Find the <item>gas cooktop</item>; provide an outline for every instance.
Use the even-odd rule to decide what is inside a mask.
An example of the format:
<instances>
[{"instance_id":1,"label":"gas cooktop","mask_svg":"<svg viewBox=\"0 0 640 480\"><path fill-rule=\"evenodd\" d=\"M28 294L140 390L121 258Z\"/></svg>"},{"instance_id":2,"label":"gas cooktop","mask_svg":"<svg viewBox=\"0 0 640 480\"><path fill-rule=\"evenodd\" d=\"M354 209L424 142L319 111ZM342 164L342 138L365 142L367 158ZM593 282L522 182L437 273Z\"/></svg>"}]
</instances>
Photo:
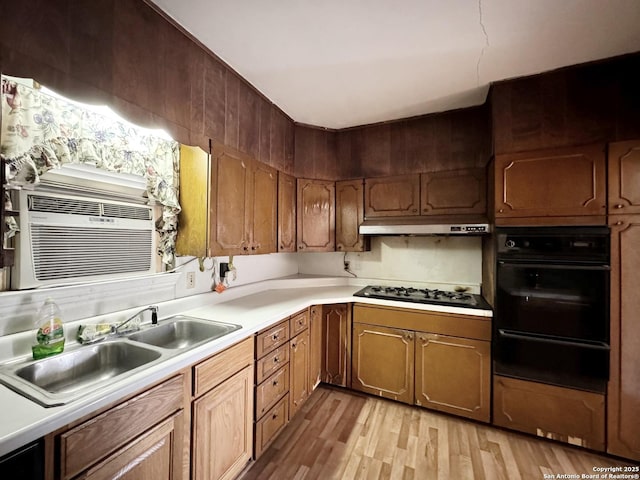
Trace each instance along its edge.
<instances>
[{"instance_id":1,"label":"gas cooktop","mask_svg":"<svg viewBox=\"0 0 640 480\"><path fill-rule=\"evenodd\" d=\"M457 292L434 289L422 289L410 287L382 286L373 286L366 287L353 294L354 296L407 302L425 304L431 304L462 307L466 308L491 309L482 296L463 292Z\"/></svg>"}]
</instances>

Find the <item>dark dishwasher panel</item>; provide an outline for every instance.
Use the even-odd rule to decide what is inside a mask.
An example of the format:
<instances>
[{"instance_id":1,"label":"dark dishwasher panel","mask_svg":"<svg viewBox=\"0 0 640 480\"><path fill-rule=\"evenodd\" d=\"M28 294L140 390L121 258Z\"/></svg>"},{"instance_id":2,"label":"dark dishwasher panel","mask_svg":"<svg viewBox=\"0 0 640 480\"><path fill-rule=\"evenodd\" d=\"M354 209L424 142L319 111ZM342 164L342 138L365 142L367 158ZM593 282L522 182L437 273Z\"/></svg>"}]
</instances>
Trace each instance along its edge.
<instances>
[{"instance_id":1,"label":"dark dishwasher panel","mask_svg":"<svg viewBox=\"0 0 640 480\"><path fill-rule=\"evenodd\" d=\"M39 441L29 444L10 453L0 458L0 473L3 478L21 480L44 480L44 462L43 443L40 439Z\"/></svg>"}]
</instances>

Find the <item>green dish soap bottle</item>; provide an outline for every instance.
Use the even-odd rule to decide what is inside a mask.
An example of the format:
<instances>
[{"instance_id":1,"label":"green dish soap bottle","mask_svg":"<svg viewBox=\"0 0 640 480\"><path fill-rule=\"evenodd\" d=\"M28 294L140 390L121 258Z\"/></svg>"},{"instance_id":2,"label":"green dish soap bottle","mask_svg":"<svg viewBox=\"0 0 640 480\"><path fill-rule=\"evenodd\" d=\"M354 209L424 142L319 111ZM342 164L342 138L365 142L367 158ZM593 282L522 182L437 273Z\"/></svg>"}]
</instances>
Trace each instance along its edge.
<instances>
[{"instance_id":1,"label":"green dish soap bottle","mask_svg":"<svg viewBox=\"0 0 640 480\"><path fill-rule=\"evenodd\" d=\"M48 297L37 313L35 325L37 329L36 339L36 343L32 348L33 358L36 360L60 353L64 350L65 339L61 314L59 308L52 298Z\"/></svg>"}]
</instances>

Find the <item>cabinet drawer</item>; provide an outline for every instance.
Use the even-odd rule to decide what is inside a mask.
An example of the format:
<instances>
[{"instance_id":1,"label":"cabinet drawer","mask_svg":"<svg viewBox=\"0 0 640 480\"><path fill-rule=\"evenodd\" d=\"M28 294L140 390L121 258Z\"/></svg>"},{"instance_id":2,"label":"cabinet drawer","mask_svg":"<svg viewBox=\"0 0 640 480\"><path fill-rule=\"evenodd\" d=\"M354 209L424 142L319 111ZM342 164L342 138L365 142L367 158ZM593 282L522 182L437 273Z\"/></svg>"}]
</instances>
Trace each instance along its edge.
<instances>
[{"instance_id":1,"label":"cabinet drawer","mask_svg":"<svg viewBox=\"0 0 640 480\"><path fill-rule=\"evenodd\" d=\"M222 382L253 362L253 336L243 341L234 345L204 361L194 367L194 396L199 396Z\"/></svg>"},{"instance_id":2,"label":"cabinet drawer","mask_svg":"<svg viewBox=\"0 0 640 480\"><path fill-rule=\"evenodd\" d=\"M256 383L259 384L289 361L289 347L287 343L264 357L257 362L256 373Z\"/></svg>"},{"instance_id":3,"label":"cabinet drawer","mask_svg":"<svg viewBox=\"0 0 640 480\"><path fill-rule=\"evenodd\" d=\"M285 343L289 340L289 321L287 320L265 331L258 334L256 346L256 358L261 358L267 353Z\"/></svg>"},{"instance_id":4,"label":"cabinet drawer","mask_svg":"<svg viewBox=\"0 0 640 480\"><path fill-rule=\"evenodd\" d=\"M256 419L260 418L268 410L285 394L288 392L290 377L288 364L287 364L256 387Z\"/></svg>"},{"instance_id":5,"label":"cabinet drawer","mask_svg":"<svg viewBox=\"0 0 640 480\"><path fill-rule=\"evenodd\" d=\"M61 470L63 479L74 477L78 474L124 445L136 437L183 407L184 385L184 375L179 375L131 399L76 427L60 436L61 460Z\"/></svg>"},{"instance_id":6,"label":"cabinet drawer","mask_svg":"<svg viewBox=\"0 0 640 480\"><path fill-rule=\"evenodd\" d=\"M272 409L267 412L263 418L256 423L255 448L256 459L276 437L286 425L288 421L288 416L289 396L287 393Z\"/></svg>"},{"instance_id":7,"label":"cabinet drawer","mask_svg":"<svg viewBox=\"0 0 640 480\"><path fill-rule=\"evenodd\" d=\"M494 375L494 387L493 410L494 424L500 426L600 451L604 451L605 439L605 396L600 394Z\"/></svg>"},{"instance_id":8,"label":"cabinet drawer","mask_svg":"<svg viewBox=\"0 0 640 480\"><path fill-rule=\"evenodd\" d=\"M309 322L309 317L308 312L309 311L305 310L291 317L290 322L290 337L292 338L301 332L308 328Z\"/></svg>"}]
</instances>

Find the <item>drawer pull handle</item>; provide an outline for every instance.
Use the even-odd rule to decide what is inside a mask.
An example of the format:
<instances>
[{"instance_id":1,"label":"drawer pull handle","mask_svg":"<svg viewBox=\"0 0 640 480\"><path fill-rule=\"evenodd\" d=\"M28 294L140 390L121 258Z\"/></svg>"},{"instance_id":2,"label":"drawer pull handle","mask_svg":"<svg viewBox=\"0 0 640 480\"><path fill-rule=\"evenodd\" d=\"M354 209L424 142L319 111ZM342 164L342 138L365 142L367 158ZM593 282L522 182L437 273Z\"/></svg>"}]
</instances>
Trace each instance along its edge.
<instances>
[{"instance_id":1,"label":"drawer pull handle","mask_svg":"<svg viewBox=\"0 0 640 480\"><path fill-rule=\"evenodd\" d=\"M274 363L278 363L279 361L279 357L274 357L273 361Z\"/></svg>"},{"instance_id":2,"label":"drawer pull handle","mask_svg":"<svg viewBox=\"0 0 640 480\"><path fill-rule=\"evenodd\" d=\"M273 420L277 419L278 415L274 413L272 417Z\"/></svg>"},{"instance_id":3,"label":"drawer pull handle","mask_svg":"<svg viewBox=\"0 0 640 480\"><path fill-rule=\"evenodd\" d=\"M278 381L276 380L273 381L273 386L276 387L274 386L278 386Z\"/></svg>"},{"instance_id":4,"label":"drawer pull handle","mask_svg":"<svg viewBox=\"0 0 640 480\"><path fill-rule=\"evenodd\" d=\"M274 341L278 341L279 337L279 334L277 333L272 335L272 340Z\"/></svg>"}]
</instances>

